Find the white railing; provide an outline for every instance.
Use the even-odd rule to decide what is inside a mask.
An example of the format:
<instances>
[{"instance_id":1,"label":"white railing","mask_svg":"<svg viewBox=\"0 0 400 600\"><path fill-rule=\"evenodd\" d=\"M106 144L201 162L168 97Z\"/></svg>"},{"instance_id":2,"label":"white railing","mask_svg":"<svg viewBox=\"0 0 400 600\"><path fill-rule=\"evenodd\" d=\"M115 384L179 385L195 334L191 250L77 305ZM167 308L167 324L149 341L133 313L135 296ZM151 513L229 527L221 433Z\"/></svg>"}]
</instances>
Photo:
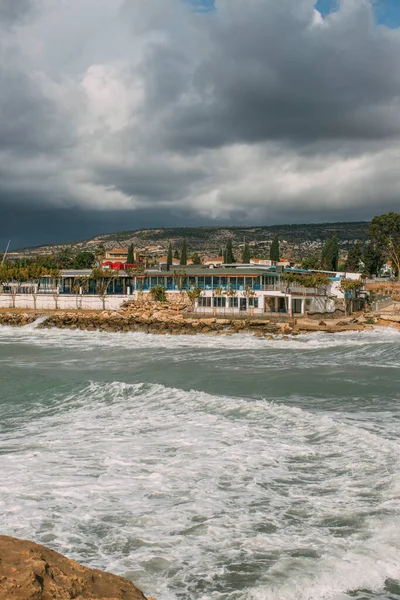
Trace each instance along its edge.
<instances>
[{"instance_id":1,"label":"white railing","mask_svg":"<svg viewBox=\"0 0 400 600\"><path fill-rule=\"evenodd\" d=\"M263 285L262 288L263 291L274 291L288 294L313 295L317 294L318 295L326 295L326 290L323 288L308 288L302 286L290 285L287 287L281 283L277 285Z\"/></svg>"}]
</instances>

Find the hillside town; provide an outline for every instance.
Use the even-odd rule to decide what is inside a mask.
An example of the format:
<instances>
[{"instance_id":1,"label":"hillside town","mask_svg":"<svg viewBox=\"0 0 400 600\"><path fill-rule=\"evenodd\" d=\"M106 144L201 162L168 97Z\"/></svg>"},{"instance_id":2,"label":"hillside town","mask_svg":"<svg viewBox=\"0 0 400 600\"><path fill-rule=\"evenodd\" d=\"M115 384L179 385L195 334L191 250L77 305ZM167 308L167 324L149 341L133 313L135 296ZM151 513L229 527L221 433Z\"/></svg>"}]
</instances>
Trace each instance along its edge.
<instances>
[{"instance_id":1,"label":"hillside town","mask_svg":"<svg viewBox=\"0 0 400 600\"><path fill-rule=\"evenodd\" d=\"M356 241L344 255L336 235L326 240L319 255L312 254L296 262L282 253L283 244L276 234L268 247L268 258L255 257L251 244L246 241L235 247L230 237L217 256L193 251L185 238L179 247L174 247L170 241L164 253L156 253L166 248L152 248L153 254L132 244L124 247L113 245L106 247L102 242L92 251L73 252L66 247L55 253L20 259L12 255L4 255L0 269L0 308L47 310L55 309L104 310L119 310L128 302L151 301L184 304L186 313L204 317L255 318L269 318L274 315L290 317L339 318L363 310L371 304L372 298L383 305L389 301L384 294L369 293L368 285L397 275L396 254L384 249L382 218L388 215L375 218L370 227L370 239L364 243ZM398 216L393 213L391 219L397 224Z\"/></svg>"},{"instance_id":2,"label":"hillside town","mask_svg":"<svg viewBox=\"0 0 400 600\"><path fill-rule=\"evenodd\" d=\"M108 308L119 309L128 297L138 298L149 294L154 300L165 300L168 295L186 295L191 301L192 313L207 315L258 316L273 314L303 315L307 313L334 313L340 305L346 312L360 309L365 301L364 286L360 271L346 272L338 270L338 250L334 240L327 247L325 269L307 269L280 256L279 241L276 237L271 247L271 259L252 259L250 246L245 244L240 260L235 258L232 244L228 242L222 256L208 257L202 260L196 252L189 257L185 242L180 252L174 251L171 244L167 254L149 262L146 253L135 250L132 246L125 248L98 249L92 256L77 256L73 259L84 268L52 268L27 266L8 268L9 275L7 280L7 268L3 268L1 305L25 308L50 308L52 304L65 308Z\"/></svg>"}]
</instances>

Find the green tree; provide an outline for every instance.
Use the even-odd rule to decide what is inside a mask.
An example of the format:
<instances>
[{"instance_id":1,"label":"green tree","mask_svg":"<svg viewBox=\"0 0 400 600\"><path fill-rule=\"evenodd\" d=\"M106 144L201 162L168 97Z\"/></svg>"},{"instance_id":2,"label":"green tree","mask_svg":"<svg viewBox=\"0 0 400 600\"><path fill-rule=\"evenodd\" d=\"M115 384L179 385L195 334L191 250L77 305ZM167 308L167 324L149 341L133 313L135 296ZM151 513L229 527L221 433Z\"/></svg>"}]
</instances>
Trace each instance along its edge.
<instances>
[{"instance_id":1,"label":"green tree","mask_svg":"<svg viewBox=\"0 0 400 600\"><path fill-rule=\"evenodd\" d=\"M251 256L249 244L246 242L244 245L242 256L242 262L245 264L249 264L250 262Z\"/></svg>"},{"instance_id":2,"label":"green tree","mask_svg":"<svg viewBox=\"0 0 400 600\"><path fill-rule=\"evenodd\" d=\"M23 267L19 267L6 262L0 266L0 282L2 286L7 288L6 291L11 297L12 301L12 307L15 308L16 298L18 291L18 284L24 282L28 281L28 273L27 268Z\"/></svg>"},{"instance_id":3,"label":"green tree","mask_svg":"<svg viewBox=\"0 0 400 600\"><path fill-rule=\"evenodd\" d=\"M318 270L320 267L320 259L316 256L310 256L302 260L301 266L303 269L312 270Z\"/></svg>"},{"instance_id":4,"label":"green tree","mask_svg":"<svg viewBox=\"0 0 400 600\"><path fill-rule=\"evenodd\" d=\"M385 258L380 249L376 245L373 241L368 241L364 246L364 253L362 259L364 266L363 272L370 277L378 275L383 266L385 262Z\"/></svg>"},{"instance_id":5,"label":"green tree","mask_svg":"<svg viewBox=\"0 0 400 600\"><path fill-rule=\"evenodd\" d=\"M280 250L278 234L277 236L276 234L272 242L270 250L270 260L272 261L279 262L280 258Z\"/></svg>"},{"instance_id":6,"label":"green tree","mask_svg":"<svg viewBox=\"0 0 400 600\"><path fill-rule=\"evenodd\" d=\"M106 251L103 243L100 243L97 248L96 247L95 254L98 268L101 265L104 259Z\"/></svg>"},{"instance_id":7,"label":"green tree","mask_svg":"<svg viewBox=\"0 0 400 600\"><path fill-rule=\"evenodd\" d=\"M348 272L356 272L360 271L360 265L362 261L363 253L363 245L361 241L357 241L349 250L345 264L345 270Z\"/></svg>"},{"instance_id":8,"label":"green tree","mask_svg":"<svg viewBox=\"0 0 400 600\"><path fill-rule=\"evenodd\" d=\"M202 263L202 262L201 258L197 252L196 252L191 255L191 258L193 265L201 265Z\"/></svg>"},{"instance_id":9,"label":"green tree","mask_svg":"<svg viewBox=\"0 0 400 600\"><path fill-rule=\"evenodd\" d=\"M182 271L174 271L174 278L176 282L179 291L182 295L184 287L187 280L187 275L185 270L180 270Z\"/></svg>"},{"instance_id":10,"label":"green tree","mask_svg":"<svg viewBox=\"0 0 400 600\"><path fill-rule=\"evenodd\" d=\"M339 253L339 249L338 240L336 236L332 236L334 237L327 239L323 248L321 256L321 266L324 270L333 271L337 271L338 267Z\"/></svg>"},{"instance_id":11,"label":"green tree","mask_svg":"<svg viewBox=\"0 0 400 600\"><path fill-rule=\"evenodd\" d=\"M168 269L173 263L173 254L172 245L170 241L168 248L167 259L167 263Z\"/></svg>"},{"instance_id":12,"label":"green tree","mask_svg":"<svg viewBox=\"0 0 400 600\"><path fill-rule=\"evenodd\" d=\"M186 238L183 243L181 254L180 263L180 265L184 266L187 265L187 245Z\"/></svg>"},{"instance_id":13,"label":"green tree","mask_svg":"<svg viewBox=\"0 0 400 600\"><path fill-rule=\"evenodd\" d=\"M91 252L84 251L80 252L74 257L73 266L74 269L91 269L94 267L96 260L95 255Z\"/></svg>"},{"instance_id":14,"label":"green tree","mask_svg":"<svg viewBox=\"0 0 400 600\"><path fill-rule=\"evenodd\" d=\"M233 246L232 239L228 239L225 250L224 255L224 263L227 264L232 264L236 262L235 257L233 251Z\"/></svg>"},{"instance_id":15,"label":"green tree","mask_svg":"<svg viewBox=\"0 0 400 600\"><path fill-rule=\"evenodd\" d=\"M179 251L177 248L174 253L173 258L177 260L180 260L180 256Z\"/></svg>"},{"instance_id":16,"label":"green tree","mask_svg":"<svg viewBox=\"0 0 400 600\"><path fill-rule=\"evenodd\" d=\"M73 266L74 257L71 249L67 247L65 247L60 249L56 256L56 264L57 268L61 269L65 269L72 268Z\"/></svg>"},{"instance_id":17,"label":"green tree","mask_svg":"<svg viewBox=\"0 0 400 600\"><path fill-rule=\"evenodd\" d=\"M132 244L131 243L128 249L127 264L135 264L134 251L134 245Z\"/></svg>"},{"instance_id":18,"label":"green tree","mask_svg":"<svg viewBox=\"0 0 400 600\"><path fill-rule=\"evenodd\" d=\"M377 249L385 256L391 258L393 265L398 276L400 279L400 213L389 212L375 217L372 221L368 231L368 235L371 241L375 243Z\"/></svg>"},{"instance_id":19,"label":"green tree","mask_svg":"<svg viewBox=\"0 0 400 600\"><path fill-rule=\"evenodd\" d=\"M103 310L105 310L106 300L108 290L113 281L117 276L116 272L109 269L105 269L95 268L92 272L90 278L95 281L96 291L102 302Z\"/></svg>"},{"instance_id":20,"label":"green tree","mask_svg":"<svg viewBox=\"0 0 400 600\"><path fill-rule=\"evenodd\" d=\"M201 295L201 291L200 289L195 287L195 288L186 291L186 293L188 297L192 304L192 309L193 309L195 302Z\"/></svg>"}]
</instances>

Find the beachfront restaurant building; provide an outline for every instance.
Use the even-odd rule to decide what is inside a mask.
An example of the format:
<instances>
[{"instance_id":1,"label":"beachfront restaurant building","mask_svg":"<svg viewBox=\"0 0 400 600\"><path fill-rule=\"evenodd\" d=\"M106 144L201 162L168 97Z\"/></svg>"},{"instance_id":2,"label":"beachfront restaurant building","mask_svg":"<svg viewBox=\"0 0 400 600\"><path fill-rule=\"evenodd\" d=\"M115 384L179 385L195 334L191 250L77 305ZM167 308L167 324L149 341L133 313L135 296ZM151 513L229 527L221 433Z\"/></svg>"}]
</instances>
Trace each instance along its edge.
<instances>
[{"instance_id":1,"label":"beachfront restaurant building","mask_svg":"<svg viewBox=\"0 0 400 600\"><path fill-rule=\"evenodd\" d=\"M204 315L234 315L238 314L259 315L271 313L303 314L307 312L334 312L337 298L344 297L340 290L340 281L344 274L323 272L329 279L329 285L309 288L296 283L288 283L285 274L294 270L275 267L260 267L252 265L224 265L217 268L210 268L202 266L173 267L169 270L160 267L140 273L127 273L123 271L111 272L106 286L102 285L103 293L109 295L128 296L136 296L149 293L156 286L162 286L168 294L177 294L197 290L197 297L193 299L195 312ZM66 270L61 272L60 294L70 294L77 293L95 295L99 293L99 282L91 278L91 271L74 271ZM311 272L296 270L298 274ZM354 273L352 278L359 278Z\"/></svg>"}]
</instances>

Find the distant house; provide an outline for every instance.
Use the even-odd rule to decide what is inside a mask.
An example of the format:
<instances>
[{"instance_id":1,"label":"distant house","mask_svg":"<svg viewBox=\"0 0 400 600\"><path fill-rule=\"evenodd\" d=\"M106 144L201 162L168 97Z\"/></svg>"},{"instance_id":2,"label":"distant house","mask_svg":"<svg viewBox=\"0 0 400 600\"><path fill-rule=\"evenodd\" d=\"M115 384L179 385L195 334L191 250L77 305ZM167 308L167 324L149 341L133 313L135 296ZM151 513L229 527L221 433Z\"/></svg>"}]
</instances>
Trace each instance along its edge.
<instances>
[{"instance_id":1,"label":"distant house","mask_svg":"<svg viewBox=\"0 0 400 600\"><path fill-rule=\"evenodd\" d=\"M204 259L203 263L205 267L206 266L219 266L223 264L224 262L224 257L222 256L218 256L220 257L208 258Z\"/></svg>"},{"instance_id":2,"label":"distant house","mask_svg":"<svg viewBox=\"0 0 400 600\"><path fill-rule=\"evenodd\" d=\"M251 258L250 261L250 265L255 265L270 266L274 266L276 265L276 261L272 261L269 259L263 259L255 258Z\"/></svg>"},{"instance_id":3,"label":"distant house","mask_svg":"<svg viewBox=\"0 0 400 600\"><path fill-rule=\"evenodd\" d=\"M106 251L104 260L106 261L113 262L119 262L123 263L127 261L128 253L128 248L114 248Z\"/></svg>"},{"instance_id":4,"label":"distant house","mask_svg":"<svg viewBox=\"0 0 400 600\"><path fill-rule=\"evenodd\" d=\"M382 267L380 275L383 277L390 277L394 275L393 262L392 260L388 260Z\"/></svg>"},{"instance_id":5,"label":"distant house","mask_svg":"<svg viewBox=\"0 0 400 600\"><path fill-rule=\"evenodd\" d=\"M127 263L128 255L128 248L114 248L106 251L104 260L102 264L103 267L109 267L114 269L118 268L122 269L123 265ZM135 264L146 264L146 255L138 252L134 250L134 256Z\"/></svg>"},{"instance_id":6,"label":"distant house","mask_svg":"<svg viewBox=\"0 0 400 600\"><path fill-rule=\"evenodd\" d=\"M287 268L292 266L292 264L294 265L294 263L291 263L287 258L281 257L278 264L279 266Z\"/></svg>"},{"instance_id":7,"label":"distant house","mask_svg":"<svg viewBox=\"0 0 400 600\"><path fill-rule=\"evenodd\" d=\"M158 266L159 265L167 265L168 261L168 257L166 256L162 256L157 259ZM172 264L173 266L177 266L180 265L180 260L175 258L172 259Z\"/></svg>"}]
</instances>

